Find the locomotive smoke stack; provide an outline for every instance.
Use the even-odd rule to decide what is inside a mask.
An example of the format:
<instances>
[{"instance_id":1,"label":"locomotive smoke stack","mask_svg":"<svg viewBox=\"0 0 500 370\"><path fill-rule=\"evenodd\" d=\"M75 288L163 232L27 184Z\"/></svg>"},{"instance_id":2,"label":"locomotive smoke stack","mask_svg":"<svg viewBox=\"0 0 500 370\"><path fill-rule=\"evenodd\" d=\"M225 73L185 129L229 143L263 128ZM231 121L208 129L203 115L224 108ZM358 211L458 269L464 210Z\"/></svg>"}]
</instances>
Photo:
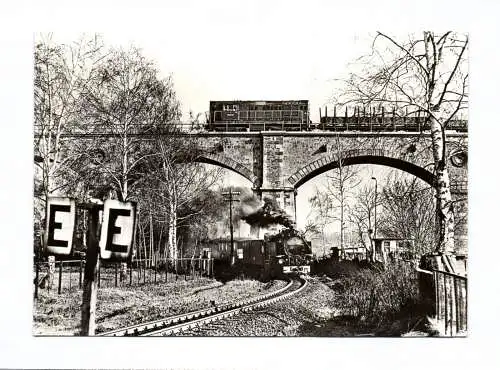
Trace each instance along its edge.
<instances>
[{"instance_id":1,"label":"locomotive smoke stack","mask_svg":"<svg viewBox=\"0 0 500 370\"><path fill-rule=\"evenodd\" d=\"M242 190L242 194L238 208L234 215L233 220L237 221L244 220L250 227L250 234L252 238L260 239L262 236L264 231L276 234L280 232L278 225L290 229L295 229L295 224L287 213L281 209L274 198L266 197L261 201L253 192Z\"/></svg>"},{"instance_id":2,"label":"locomotive smoke stack","mask_svg":"<svg viewBox=\"0 0 500 370\"><path fill-rule=\"evenodd\" d=\"M250 213L241 215L241 218L251 226L252 230L263 228L267 228L276 225L280 225L290 229L293 229L295 225L288 215L279 207L274 199L270 198L264 198L264 203L261 207Z\"/></svg>"}]
</instances>

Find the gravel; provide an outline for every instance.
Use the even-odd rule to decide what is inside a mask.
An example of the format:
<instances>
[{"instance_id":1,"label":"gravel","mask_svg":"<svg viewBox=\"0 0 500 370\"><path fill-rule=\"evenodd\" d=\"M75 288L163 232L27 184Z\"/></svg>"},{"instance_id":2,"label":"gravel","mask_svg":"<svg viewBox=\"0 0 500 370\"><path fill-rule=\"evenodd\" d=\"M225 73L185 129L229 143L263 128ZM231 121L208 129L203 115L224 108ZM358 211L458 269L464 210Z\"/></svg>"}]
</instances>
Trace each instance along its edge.
<instances>
[{"instance_id":1,"label":"gravel","mask_svg":"<svg viewBox=\"0 0 500 370\"><path fill-rule=\"evenodd\" d=\"M307 288L286 300L264 308L249 312L239 314L233 317L199 328L190 331L182 334L189 336L300 336L309 335L306 329L310 326L323 325L338 314L334 307L335 301L335 294L328 286L316 279L310 278Z\"/></svg>"},{"instance_id":2,"label":"gravel","mask_svg":"<svg viewBox=\"0 0 500 370\"><path fill-rule=\"evenodd\" d=\"M335 291L335 281L327 278L315 278L311 277L307 287L302 291L285 300L267 307L239 314L233 317L182 333L183 336L257 336L261 337L280 336L348 337L394 336L426 336L426 333L419 331L410 331L414 323L410 326L405 320L392 322L389 326L371 327L366 325L355 317L343 315L336 307L336 298L339 293Z\"/></svg>"}]
</instances>

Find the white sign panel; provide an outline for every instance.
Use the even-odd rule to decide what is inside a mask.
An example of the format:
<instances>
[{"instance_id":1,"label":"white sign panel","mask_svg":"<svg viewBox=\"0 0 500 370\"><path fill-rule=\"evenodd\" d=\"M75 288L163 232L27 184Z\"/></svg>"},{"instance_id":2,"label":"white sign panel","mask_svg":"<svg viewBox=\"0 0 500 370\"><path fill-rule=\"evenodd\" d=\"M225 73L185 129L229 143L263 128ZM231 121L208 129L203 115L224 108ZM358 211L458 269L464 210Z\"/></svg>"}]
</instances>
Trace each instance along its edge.
<instances>
[{"instance_id":1,"label":"white sign panel","mask_svg":"<svg viewBox=\"0 0 500 370\"><path fill-rule=\"evenodd\" d=\"M45 237L45 244L47 252L51 254L64 255L69 255L72 249L76 212L76 207L75 200L70 198L54 197L49 197L47 204L47 211Z\"/></svg>"},{"instance_id":2,"label":"white sign panel","mask_svg":"<svg viewBox=\"0 0 500 370\"><path fill-rule=\"evenodd\" d=\"M136 209L136 204L133 202L121 202L117 200L105 200L104 205L103 218L101 230L100 247L101 259L125 260L129 258L131 252L135 229Z\"/></svg>"}]
</instances>

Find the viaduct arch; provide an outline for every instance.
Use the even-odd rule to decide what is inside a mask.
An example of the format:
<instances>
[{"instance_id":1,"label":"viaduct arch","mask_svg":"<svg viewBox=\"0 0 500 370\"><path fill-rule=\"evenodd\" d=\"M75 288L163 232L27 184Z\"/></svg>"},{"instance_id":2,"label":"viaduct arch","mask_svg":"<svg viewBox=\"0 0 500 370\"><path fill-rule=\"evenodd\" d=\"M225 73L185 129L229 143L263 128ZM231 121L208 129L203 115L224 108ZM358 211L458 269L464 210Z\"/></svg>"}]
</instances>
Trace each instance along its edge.
<instances>
[{"instance_id":1,"label":"viaduct arch","mask_svg":"<svg viewBox=\"0 0 500 370\"><path fill-rule=\"evenodd\" d=\"M341 157L344 165L367 164L376 164L396 168L409 173L432 185L434 181L434 175L428 168L433 162L430 141L430 134L409 132L375 132L371 133L349 132L338 133L332 132L289 132L267 131L265 132L227 132L186 134L192 140L196 140L202 153L199 158L199 162L214 164L238 173L252 182L254 191L261 197L266 196L274 198L287 213L296 219L296 195L300 186L314 177L338 166ZM462 228L455 229L456 254L467 255L467 162L453 160L453 156L459 153L463 158L467 156L468 138L466 133L449 132L447 138L448 151L452 156L448 157L452 197L462 203L458 217L465 218Z\"/></svg>"}]
</instances>

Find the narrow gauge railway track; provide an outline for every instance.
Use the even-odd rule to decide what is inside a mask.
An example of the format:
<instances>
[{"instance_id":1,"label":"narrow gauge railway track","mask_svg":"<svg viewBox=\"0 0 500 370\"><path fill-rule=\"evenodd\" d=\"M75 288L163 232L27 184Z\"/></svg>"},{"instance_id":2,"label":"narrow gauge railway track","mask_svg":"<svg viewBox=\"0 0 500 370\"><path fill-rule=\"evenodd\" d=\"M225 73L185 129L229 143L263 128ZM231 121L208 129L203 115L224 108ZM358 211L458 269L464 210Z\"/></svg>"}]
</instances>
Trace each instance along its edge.
<instances>
[{"instance_id":1,"label":"narrow gauge railway track","mask_svg":"<svg viewBox=\"0 0 500 370\"><path fill-rule=\"evenodd\" d=\"M98 336L166 336L179 334L187 330L200 327L207 324L233 316L241 312L247 312L254 309L263 307L285 299L297 293L306 287L307 281L301 277L292 278L286 286L276 291L271 292L267 294L245 299L240 301L225 304L215 307L190 312L122 328L100 334Z\"/></svg>"}]
</instances>

